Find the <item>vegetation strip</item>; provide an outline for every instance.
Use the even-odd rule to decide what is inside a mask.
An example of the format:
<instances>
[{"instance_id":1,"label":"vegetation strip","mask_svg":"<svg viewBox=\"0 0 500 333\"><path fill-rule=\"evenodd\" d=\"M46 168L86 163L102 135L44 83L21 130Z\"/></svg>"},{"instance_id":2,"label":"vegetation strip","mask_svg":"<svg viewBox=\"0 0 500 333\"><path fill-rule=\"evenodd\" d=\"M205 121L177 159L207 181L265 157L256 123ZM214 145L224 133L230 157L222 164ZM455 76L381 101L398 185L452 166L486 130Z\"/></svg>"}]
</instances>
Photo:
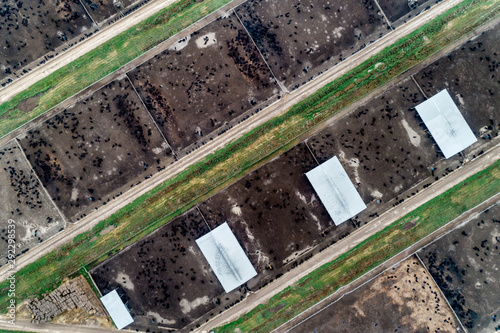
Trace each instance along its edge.
<instances>
[{"instance_id":1,"label":"vegetation strip","mask_svg":"<svg viewBox=\"0 0 500 333\"><path fill-rule=\"evenodd\" d=\"M0 137L4 135L50 109L66 99L101 79L185 28L231 1L232 0L180 0L135 26L120 34L74 61L34 84L8 101L0 104ZM36 105L32 110L24 111L21 103L30 99L30 104Z\"/></svg>"},{"instance_id":2,"label":"vegetation strip","mask_svg":"<svg viewBox=\"0 0 500 333\"><path fill-rule=\"evenodd\" d=\"M67 275L80 269L82 263L89 263L93 266L109 257L168 222L222 187L235 181L251 168L268 160L278 153L290 147L300 135L389 80L496 16L500 13L500 1L466 0L459 5L402 39L340 78L329 84L282 115L259 127L218 151L147 193L97 225L90 231L78 236L70 243L19 270L16 293L19 303L28 298L38 296L55 289ZM8 283L5 281L0 284L0 306L6 309ZM100 232L110 225L117 227L111 232L100 236Z\"/></svg>"},{"instance_id":3,"label":"vegetation strip","mask_svg":"<svg viewBox=\"0 0 500 333\"><path fill-rule=\"evenodd\" d=\"M359 244L333 261L324 265L311 273L293 285L272 297L268 303L259 306L236 321L215 330L217 332L235 332L237 328L243 332L268 332L286 322L342 287L353 281L390 258L480 203L500 192L500 159L488 168L470 177L446 192L428 202ZM407 229L404 225L417 221L414 227Z\"/></svg>"}]
</instances>

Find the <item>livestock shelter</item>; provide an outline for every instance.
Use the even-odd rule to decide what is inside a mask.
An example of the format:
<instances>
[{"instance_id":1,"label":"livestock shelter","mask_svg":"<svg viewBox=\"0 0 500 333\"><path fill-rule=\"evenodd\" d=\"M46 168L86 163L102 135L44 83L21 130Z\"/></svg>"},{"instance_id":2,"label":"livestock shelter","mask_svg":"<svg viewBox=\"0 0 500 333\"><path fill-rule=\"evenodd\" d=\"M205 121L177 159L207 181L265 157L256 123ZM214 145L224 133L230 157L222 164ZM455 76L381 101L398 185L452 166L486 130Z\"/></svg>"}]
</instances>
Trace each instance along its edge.
<instances>
[{"instance_id":1,"label":"livestock shelter","mask_svg":"<svg viewBox=\"0 0 500 333\"><path fill-rule=\"evenodd\" d=\"M257 275L257 273L245 253L241 246L226 222L225 222L207 234L196 240L196 242L226 292L230 292Z\"/></svg>"},{"instance_id":2,"label":"livestock shelter","mask_svg":"<svg viewBox=\"0 0 500 333\"><path fill-rule=\"evenodd\" d=\"M417 106L416 109L420 117L423 121L445 157L447 159L460 152L477 141L477 139L465 120L446 89L442 91Z\"/></svg>"},{"instance_id":3,"label":"livestock shelter","mask_svg":"<svg viewBox=\"0 0 500 333\"><path fill-rule=\"evenodd\" d=\"M133 322L134 320L126 307L119 296L116 290L113 291L100 298L102 303L111 317L117 328L120 330Z\"/></svg>"},{"instance_id":4,"label":"livestock shelter","mask_svg":"<svg viewBox=\"0 0 500 333\"><path fill-rule=\"evenodd\" d=\"M353 217L366 208L365 204L336 156L332 158L306 173L306 175L335 224L338 225Z\"/></svg>"}]
</instances>

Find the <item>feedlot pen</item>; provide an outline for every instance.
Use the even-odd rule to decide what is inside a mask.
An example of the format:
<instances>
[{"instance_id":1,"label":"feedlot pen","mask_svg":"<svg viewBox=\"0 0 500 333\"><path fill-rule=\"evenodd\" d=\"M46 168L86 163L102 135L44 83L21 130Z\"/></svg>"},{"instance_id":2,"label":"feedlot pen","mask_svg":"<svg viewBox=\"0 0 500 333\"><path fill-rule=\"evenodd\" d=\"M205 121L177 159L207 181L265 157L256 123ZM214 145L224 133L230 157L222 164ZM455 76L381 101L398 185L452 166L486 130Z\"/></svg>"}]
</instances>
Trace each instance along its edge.
<instances>
[{"instance_id":1,"label":"feedlot pen","mask_svg":"<svg viewBox=\"0 0 500 333\"><path fill-rule=\"evenodd\" d=\"M130 300L132 311L137 319L134 328L154 327L159 330L164 326L188 331L243 299L248 290L255 291L293 269L317 252L347 236L359 226L370 222L372 218L395 206L498 143L498 130L500 115L500 102L496 96L499 86L495 79L499 71L495 64L500 60L495 48L500 32L493 28L415 73L415 81L409 77L400 81L349 114L236 182L123 252L109 259L91 272L103 292L119 287ZM213 228L226 221L259 274L234 292L225 294L206 261L196 255L195 238L207 231L206 225ZM444 85L449 90L451 96L478 139L476 143L458 155L445 160L413 108L425 99L420 89L430 96L435 91L441 90ZM367 209L352 219L338 226L334 225L306 178L305 173L333 156L337 156L366 204ZM458 326L450 315L441 319L442 329ZM131 289L143 284L144 278L156 292L149 293L141 289ZM186 228L179 236L179 225L193 225L193 229ZM150 248L146 261L141 249ZM164 254L166 245L176 247ZM461 87L469 87L474 92L461 91ZM467 70L471 63L476 67L474 72ZM439 75L425 76L431 70ZM166 243L161 237L174 237ZM432 85L420 80L423 75ZM155 317L155 326L150 322Z\"/></svg>"}]
</instances>

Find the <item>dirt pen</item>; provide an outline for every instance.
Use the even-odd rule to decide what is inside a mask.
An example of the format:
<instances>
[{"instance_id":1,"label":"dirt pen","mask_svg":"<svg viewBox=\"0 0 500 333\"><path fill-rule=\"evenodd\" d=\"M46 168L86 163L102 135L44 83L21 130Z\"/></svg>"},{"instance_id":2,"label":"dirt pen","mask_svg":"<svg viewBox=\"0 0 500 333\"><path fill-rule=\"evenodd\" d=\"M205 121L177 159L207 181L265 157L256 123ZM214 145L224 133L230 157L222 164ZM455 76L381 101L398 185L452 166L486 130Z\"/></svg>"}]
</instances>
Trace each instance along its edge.
<instances>
[{"instance_id":1,"label":"dirt pen","mask_svg":"<svg viewBox=\"0 0 500 333\"><path fill-rule=\"evenodd\" d=\"M110 260L95 268L91 273L99 288L104 294L116 288L124 295L132 314L135 316L135 323L130 326L143 330L153 327L160 329L180 329L207 313L211 316L217 314L243 297L246 290L242 287L222 296L224 290L196 244L194 240L210 232L202 217L196 209L192 209L169 224L164 226Z\"/></svg>"},{"instance_id":2,"label":"dirt pen","mask_svg":"<svg viewBox=\"0 0 500 333\"><path fill-rule=\"evenodd\" d=\"M425 264L441 289L466 329L470 332L493 332L500 330L500 301L498 297L500 290L500 273L498 269L498 264L500 260L500 206L497 205L420 251L419 256Z\"/></svg>"},{"instance_id":3,"label":"dirt pen","mask_svg":"<svg viewBox=\"0 0 500 333\"><path fill-rule=\"evenodd\" d=\"M447 86L459 108L479 140L461 154L445 160L413 108L426 99L412 78L406 78L336 122L223 190L121 254L111 258L92 272L102 290L119 287L134 306L137 329L153 328L160 329L168 323L173 328L191 329L244 298L248 290L255 291L309 259L312 255L350 234L358 226L370 222L373 218L401 202L458 167L465 161L478 155L497 141L500 113L495 96L486 89L477 88L478 97L463 92L463 105L451 86ZM458 326L430 278L419 264L410 260L377 284L379 289L366 291L370 298L363 307L355 298L350 300L361 308L340 313L353 319L349 321L338 319L347 330L357 330L351 326L365 311L372 319L365 321L363 328L383 331L387 328L411 331L424 330L428 327L448 331ZM236 291L225 295L193 240L226 220L259 274ZM333 156L337 156L368 207L356 217L338 226L334 225L304 174ZM453 77L454 72L446 67L447 55L420 72L427 72L431 68L443 78ZM484 44L493 32L489 31L466 45L471 48L483 42L484 50L477 60L494 53L493 43ZM460 65L469 55L460 48L449 55ZM479 77L462 75L458 87L475 85ZM492 65L490 56L489 63L483 62L479 73L489 67L492 75L497 75L498 69ZM150 294L144 289L142 275L147 275L147 281L156 292ZM182 225L182 236L170 234ZM477 102L477 97L482 100L472 109L469 99ZM171 311L160 312L167 302ZM387 300L385 309L380 305L381 299ZM128 285L133 284L137 289L131 290ZM402 295L397 288L406 290ZM381 308L388 313L380 314ZM417 82L421 74L416 74Z\"/></svg>"},{"instance_id":4,"label":"dirt pen","mask_svg":"<svg viewBox=\"0 0 500 333\"><path fill-rule=\"evenodd\" d=\"M390 31L374 1L370 0L345 2L341 1L333 1L327 2L315 0L310 0L297 3L289 0L276 2L257 0L252 0L246 2L237 8L236 12L255 42L279 81L283 82L289 90L297 88L315 76L338 63Z\"/></svg>"},{"instance_id":5,"label":"dirt pen","mask_svg":"<svg viewBox=\"0 0 500 333\"><path fill-rule=\"evenodd\" d=\"M2 208L0 212L1 225L0 238L0 266L5 265L8 260L9 249L8 244L8 231L14 229L15 239L15 250L13 254L18 255L22 254L53 235L65 227L65 223L38 180L22 153L18 145L14 140L0 148L0 196L2 200ZM9 227L9 220L13 221L15 228Z\"/></svg>"},{"instance_id":6,"label":"dirt pen","mask_svg":"<svg viewBox=\"0 0 500 333\"><path fill-rule=\"evenodd\" d=\"M291 332L394 332L446 332L450 333L463 332L460 328L451 309L442 298L437 286L416 257L412 256L391 268L351 293L344 296L340 300L325 308L290 331Z\"/></svg>"},{"instance_id":7,"label":"dirt pen","mask_svg":"<svg viewBox=\"0 0 500 333\"><path fill-rule=\"evenodd\" d=\"M58 1L54 0L31 2L16 0L2 1L0 20L0 39L2 46L0 50L0 81L34 61L76 37L89 33L93 23L78 0L66 0Z\"/></svg>"},{"instance_id":8,"label":"dirt pen","mask_svg":"<svg viewBox=\"0 0 500 333\"><path fill-rule=\"evenodd\" d=\"M84 100L63 111L27 133L20 140L27 157L57 205L70 221L77 220L93 209L102 206L137 182L159 171L174 161L171 151L140 101L127 78L113 81Z\"/></svg>"},{"instance_id":9,"label":"dirt pen","mask_svg":"<svg viewBox=\"0 0 500 333\"><path fill-rule=\"evenodd\" d=\"M277 275L296 266L296 261L326 238L339 239L345 237L354 229L354 225L348 222L336 227L305 176L306 172L318 165L305 145L300 144L242 179L198 206L212 228L227 221L246 250L252 263L259 274L249 285L253 289L261 286Z\"/></svg>"},{"instance_id":10,"label":"dirt pen","mask_svg":"<svg viewBox=\"0 0 500 333\"><path fill-rule=\"evenodd\" d=\"M444 89L448 90L459 109L477 137L484 141L489 141L498 136L500 121L500 51L498 47L498 42L500 38L500 30L497 26L463 45L459 49L440 59L416 74L415 79L429 97Z\"/></svg>"},{"instance_id":11,"label":"dirt pen","mask_svg":"<svg viewBox=\"0 0 500 333\"><path fill-rule=\"evenodd\" d=\"M278 96L279 88L262 58L239 22L234 15L228 15L215 21L188 37L176 43L168 50L154 57L134 70L129 75L163 133L176 152L181 156L187 154L183 150L191 145L187 152L192 151L193 147L200 146L219 134L240 116L253 114L256 110L264 107L271 102L271 98Z\"/></svg>"}]
</instances>

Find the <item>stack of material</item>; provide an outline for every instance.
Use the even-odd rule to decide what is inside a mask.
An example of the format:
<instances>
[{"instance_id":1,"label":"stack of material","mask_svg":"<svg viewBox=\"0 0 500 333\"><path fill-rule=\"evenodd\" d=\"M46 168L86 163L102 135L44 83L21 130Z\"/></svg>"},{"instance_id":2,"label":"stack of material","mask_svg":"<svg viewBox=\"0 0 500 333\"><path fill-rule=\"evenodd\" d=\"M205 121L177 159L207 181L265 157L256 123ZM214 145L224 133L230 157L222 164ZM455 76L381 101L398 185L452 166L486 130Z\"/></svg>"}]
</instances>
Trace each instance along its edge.
<instances>
[{"instance_id":1,"label":"stack of material","mask_svg":"<svg viewBox=\"0 0 500 333\"><path fill-rule=\"evenodd\" d=\"M75 308L80 308L88 313L98 316L106 316L106 312L101 303L83 276L80 276L62 285L42 299L35 298L29 301L27 307L32 313L32 321L39 323L49 321L63 312L71 310Z\"/></svg>"}]
</instances>

